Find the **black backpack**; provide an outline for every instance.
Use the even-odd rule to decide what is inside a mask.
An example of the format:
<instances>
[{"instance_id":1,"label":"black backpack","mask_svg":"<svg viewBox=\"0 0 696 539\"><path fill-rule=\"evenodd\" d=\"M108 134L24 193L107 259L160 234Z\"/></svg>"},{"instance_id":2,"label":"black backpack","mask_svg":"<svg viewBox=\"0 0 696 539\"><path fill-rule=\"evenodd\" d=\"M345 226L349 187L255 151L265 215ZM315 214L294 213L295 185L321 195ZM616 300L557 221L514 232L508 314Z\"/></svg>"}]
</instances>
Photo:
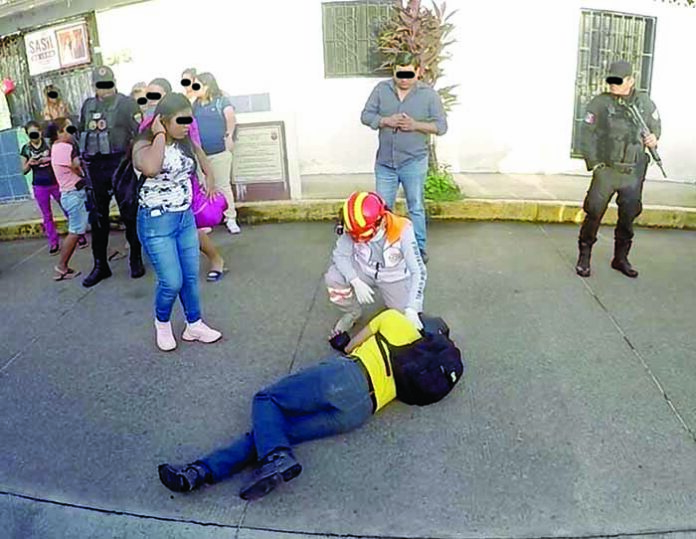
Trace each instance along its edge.
<instances>
[{"instance_id":1,"label":"black backpack","mask_svg":"<svg viewBox=\"0 0 696 539\"><path fill-rule=\"evenodd\" d=\"M388 362L386 351L388 349L397 393L397 398L406 404L423 406L438 402L446 396L463 376L464 366L460 350L449 338L448 327L446 331L432 332L425 332L423 337L411 344L398 347L390 344L380 333L376 334L376 339L384 360Z\"/></svg>"}]
</instances>

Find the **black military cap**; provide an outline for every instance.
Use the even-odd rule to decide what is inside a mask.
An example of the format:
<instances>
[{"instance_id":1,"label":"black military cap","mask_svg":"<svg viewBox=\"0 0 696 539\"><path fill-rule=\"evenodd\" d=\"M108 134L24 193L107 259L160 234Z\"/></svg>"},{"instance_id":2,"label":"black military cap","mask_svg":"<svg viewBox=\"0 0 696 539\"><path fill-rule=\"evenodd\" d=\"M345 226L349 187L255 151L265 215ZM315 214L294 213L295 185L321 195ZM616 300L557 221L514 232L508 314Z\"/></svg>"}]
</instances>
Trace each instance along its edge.
<instances>
[{"instance_id":1,"label":"black military cap","mask_svg":"<svg viewBox=\"0 0 696 539\"><path fill-rule=\"evenodd\" d=\"M609 71L606 78L607 83L614 83L621 84L624 78L632 75L633 71L631 64L622 60L614 62L610 65ZM621 82L618 81L614 79L621 79Z\"/></svg>"}]
</instances>

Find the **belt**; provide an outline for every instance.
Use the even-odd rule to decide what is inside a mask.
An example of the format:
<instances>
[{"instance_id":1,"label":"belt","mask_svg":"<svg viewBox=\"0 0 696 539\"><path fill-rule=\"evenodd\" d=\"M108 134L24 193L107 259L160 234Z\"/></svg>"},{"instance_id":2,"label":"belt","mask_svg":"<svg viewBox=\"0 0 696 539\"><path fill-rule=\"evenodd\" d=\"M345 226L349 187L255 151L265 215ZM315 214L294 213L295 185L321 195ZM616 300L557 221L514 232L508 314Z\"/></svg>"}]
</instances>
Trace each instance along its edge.
<instances>
[{"instance_id":1,"label":"belt","mask_svg":"<svg viewBox=\"0 0 696 539\"><path fill-rule=\"evenodd\" d=\"M349 356L349 358L357 364L360 368L364 375L368 385L369 390L369 394L372 402L372 413L374 414L377 409L377 400L375 394L374 388L371 377L368 370L364 364L361 359L355 356Z\"/></svg>"}]
</instances>

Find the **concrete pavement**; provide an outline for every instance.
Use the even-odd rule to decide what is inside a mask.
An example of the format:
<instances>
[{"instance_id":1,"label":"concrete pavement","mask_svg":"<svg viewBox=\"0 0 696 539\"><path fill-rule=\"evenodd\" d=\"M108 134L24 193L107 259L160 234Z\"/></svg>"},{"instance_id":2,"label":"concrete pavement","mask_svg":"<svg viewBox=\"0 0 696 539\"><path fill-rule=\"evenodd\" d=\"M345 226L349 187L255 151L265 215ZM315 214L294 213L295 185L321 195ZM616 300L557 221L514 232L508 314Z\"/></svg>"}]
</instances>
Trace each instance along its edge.
<instances>
[{"instance_id":1,"label":"concrete pavement","mask_svg":"<svg viewBox=\"0 0 696 539\"><path fill-rule=\"evenodd\" d=\"M52 283L50 258L41 239L0 243L0 296L5 322L0 328L0 520L11 537L235 537L264 538L318 536L451 538L617 536L696 537L696 386L694 322L696 232L639 229L632 259L642 276L632 281L610 269L611 229L605 229L595 250L593 278L583 281L573 274L577 226L506 223L436 223L431 226L426 311L444 316L465 351L468 369L465 382L441 404L421 409L394 403L357 432L300 446L297 453L305 468L301 476L259 502L246 503L238 498L239 478L186 495L171 494L157 481L157 463L190 461L247 429L250 397L263 385L312 363L328 352L324 338L335 316L323 291L322 276L334 236L329 224L247 225L240 237L214 234L232 271L218 284L201 283L205 318L224 331L225 341L211 346L183 344L171 355L156 352L151 318L153 273L138 281L128 280L126 260L113 263L114 277L88 291L77 282ZM89 271L90 252L78 251L75 267ZM174 326L180 331L183 322L177 307ZM123 245L123 237L112 238L112 246Z\"/></svg>"}]
</instances>

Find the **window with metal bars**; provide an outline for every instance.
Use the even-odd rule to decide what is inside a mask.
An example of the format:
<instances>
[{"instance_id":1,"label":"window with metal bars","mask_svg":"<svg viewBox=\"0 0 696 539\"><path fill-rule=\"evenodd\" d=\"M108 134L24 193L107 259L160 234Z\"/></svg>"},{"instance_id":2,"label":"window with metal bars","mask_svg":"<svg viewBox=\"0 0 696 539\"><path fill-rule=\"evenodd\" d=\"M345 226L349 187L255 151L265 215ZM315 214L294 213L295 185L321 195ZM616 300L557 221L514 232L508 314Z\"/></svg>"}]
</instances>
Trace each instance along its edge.
<instances>
[{"instance_id":1,"label":"window with metal bars","mask_svg":"<svg viewBox=\"0 0 696 539\"><path fill-rule=\"evenodd\" d=\"M591 10L581 10L575 96L575 105L572 140L571 157L580 158L580 135L587 105L593 97L606 90L605 78L610 64L618 60L626 60L632 64L636 81L636 89L650 92L654 55L656 18L630 14Z\"/></svg>"},{"instance_id":2,"label":"window with metal bars","mask_svg":"<svg viewBox=\"0 0 696 539\"><path fill-rule=\"evenodd\" d=\"M322 4L324 62L325 78L342 77L381 77L389 74L378 67L386 60L377 48L377 36L383 24L390 19L394 3L393 0L357 0L359 1L327 2Z\"/></svg>"}]
</instances>

